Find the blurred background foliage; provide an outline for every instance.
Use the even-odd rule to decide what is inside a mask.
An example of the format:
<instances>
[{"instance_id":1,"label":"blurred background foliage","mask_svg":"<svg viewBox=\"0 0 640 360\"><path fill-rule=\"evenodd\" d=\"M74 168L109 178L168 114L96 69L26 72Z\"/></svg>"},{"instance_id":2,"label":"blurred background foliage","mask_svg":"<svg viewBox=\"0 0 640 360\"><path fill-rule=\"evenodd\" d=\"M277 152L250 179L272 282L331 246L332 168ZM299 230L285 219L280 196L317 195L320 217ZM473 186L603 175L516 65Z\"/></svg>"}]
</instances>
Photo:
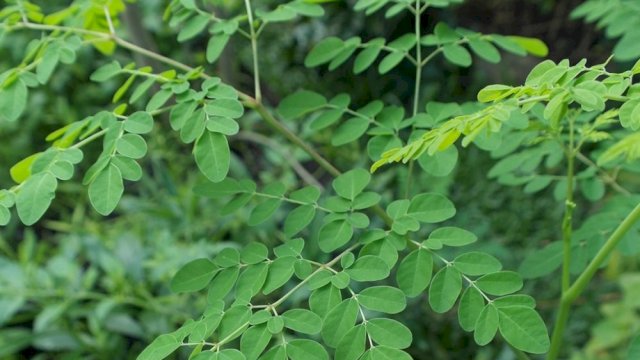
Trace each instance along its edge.
<instances>
[{"instance_id":1,"label":"blurred background foliage","mask_svg":"<svg viewBox=\"0 0 640 360\"><path fill-rule=\"evenodd\" d=\"M220 203L192 195L199 176L189 150L171 132L156 129L149 141L150 155L144 160L145 178L128 187L116 214L104 219L91 210L84 188L75 182L63 183L52 208L38 225L27 229L15 221L0 231L0 359L132 359L156 335L169 331L186 318L197 314L202 298L172 295L167 283L176 270L186 261L254 240L275 246L284 238L274 221L248 231L242 215L219 216ZM305 56L316 41L330 35L392 38L412 30L413 20L402 16L387 20L381 15L368 17L350 10L352 1L328 3L326 17L266 28L260 47L265 99L272 105L301 87L329 95L350 92L354 104L364 104L374 97L399 105L410 103L414 68L401 66L389 75L379 76L375 70L356 76L346 66L330 72L323 68L309 70L302 65ZM460 152L458 167L449 177L435 178L422 173L416 182L421 188L447 193L459 209L453 223L476 233L481 240L477 246L498 256L508 269L516 269L528 253L558 238L563 205L554 199L552 188L532 196L520 188L504 186L486 176L494 162L488 153L473 147ZM571 59L572 63L585 57L591 65L607 60L621 34L608 28L611 23L592 15L596 6L570 16L583 0L470 0L459 6L431 11L423 23L432 28L438 20L482 32L539 37L547 43L552 60ZM76 64L59 66L48 86L31 90L28 110L19 123L0 123L0 187L10 186L9 168L24 157L45 148L44 138L51 131L104 109L119 84L115 81L96 85L88 80L92 70L109 60L89 46L80 50ZM568 331L574 359L618 359L626 348L632 331L638 327L640 276L638 257L615 256L592 286L599 291L586 293ZM281 181L290 186L299 185L289 162L294 158L326 186L330 176L310 163L304 154L275 136L263 136L265 126L250 115L245 116L242 132L233 141L232 174L246 174L261 182ZM459 328L454 313L436 314L424 303L401 315L415 334L411 352L416 359L510 359L513 355L503 343L479 349L471 337ZM477 90L490 83L517 84L538 60L505 56L498 66L476 61L471 68L458 68L438 60L427 67L422 100L473 102ZM177 31L163 24L162 15L167 1L140 1L128 4L118 31L134 42L189 64L203 64L206 38L179 45L175 39ZM212 72L238 89L251 89L250 50L244 39L234 37ZM535 294L545 319L552 319L559 285L554 274L527 282L528 292ZM21 31L5 35L0 42L0 72L18 64L33 32ZM355 143L338 149L323 145L317 149L342 169L353 164L368 166L364 145ZM208 0L221 13L236 13L242 2L231 0ZM577 208L577 224L601 208L607 198ZM389 196L393 177L384 172L376 175L380 192ZM63 8L69 2L58 0L36 1L46 13ZM640 178L632 172L620 174L632 190L640 188ZM330 130L312 137L313 144L330 144ZM131 55L118 48L115 56L126 64ZM135 62L163 69L162 65L137 57ZM305 135L304 123L288 123L290 127ZM612 69L627 69L629 64L612 62ZM626 12L640 18L640 9L624 8ZM269 7L278 1L263 0L261 6ZM626 7L622 0L606 2ZM640 54L640 42L634 43Z\"/></svg>"}]
</instances>

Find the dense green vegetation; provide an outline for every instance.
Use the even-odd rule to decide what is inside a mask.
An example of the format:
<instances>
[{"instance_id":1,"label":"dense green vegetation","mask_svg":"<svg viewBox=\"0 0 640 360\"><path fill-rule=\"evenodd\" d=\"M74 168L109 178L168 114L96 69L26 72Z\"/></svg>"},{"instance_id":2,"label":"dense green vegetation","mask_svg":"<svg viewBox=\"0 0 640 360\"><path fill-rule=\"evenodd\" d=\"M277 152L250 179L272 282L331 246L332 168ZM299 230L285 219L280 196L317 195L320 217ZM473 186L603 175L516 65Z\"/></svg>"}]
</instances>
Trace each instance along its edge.
<instances>
[{"instance_id":1,"label":"dense green vegetation","mask_svg":"<svg viewBox=\"0 0 640 360\"><path fill-rule=\"evenodd\" d=\"M43 1L7 0L0 9L0 264L0 358L15 359L463 359L640 359L639 317L640 137L639 32L640 7L632 0L570 2L498 0L494 6L460 0L251 1L179 0L157 2L110 0ZM570 18L596 27L562 38ZM502 26L511 6L527 16L514 17L507 33ZM576 44L571 55L559 48L566 42ZM495 21L482 20L488 10Z\"/></svg>"}]
</instances>

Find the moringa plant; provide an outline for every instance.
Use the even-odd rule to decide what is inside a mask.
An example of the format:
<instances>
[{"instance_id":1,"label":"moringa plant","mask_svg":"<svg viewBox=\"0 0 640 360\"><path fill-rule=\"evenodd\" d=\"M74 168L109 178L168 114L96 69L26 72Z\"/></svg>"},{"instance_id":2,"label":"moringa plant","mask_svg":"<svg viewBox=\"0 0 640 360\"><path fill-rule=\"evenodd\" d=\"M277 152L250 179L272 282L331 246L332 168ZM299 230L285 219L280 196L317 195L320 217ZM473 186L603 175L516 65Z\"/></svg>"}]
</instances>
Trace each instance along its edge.
<instances>
[{"instance_id":1,"label":"moringa plant","mask_svg":"<svg viewBox=\"0 0 640 360\"><path fill-rule=\"evenodd\" d=\"M425 12L461 2L452 0L356 0L353 10L370 15L383 10L387 18L409 13L415 30L394 39L372 39L328 37L318 42L304 59L305 66L350 66L357 75L374 66L382 76L405 62L415 68L414 90L410 104L388 104L376 98L365 104L353 104L349 94L322 94L304 89L287 96L274 107L262 95L259 40L265 29L304 17L324 16L323 0L294 0L271 8L246 0L224 19L211 1L173 0L166 9L165 20L178 31L178 42L207 37L206 49L201 49L208 64L217 62L232 37L246 38L252 54L253 89L250 94L232 86L207 71L208 65L193 67L130 42L122 35L118 17L127 4L121 0L80 0L46 15L33 2L17 0L0 9L2 39L10 39L13 33L31 31L34 35L19 65L0 74L0 116L7 122L18 122L28 105L29 89L46 85L57 67L73 63L80 48L90 46L109 58L118 47L162 64L162 69L110 59L94 71L90 79L95 82L118 81L121 85L105 109L54 131L45 139L51 146L13 165L10 175L16 184L0 192L0 224L10 223L14 207L19 221L28 226L40 220L52 203L60 182L71 180L82 163L91 164L81 177L92 206L101 216L115 215L127 182L137 182L146 174L142 161L148 151L147 140L159 131L174 131L181 142L190 147L202 179L193 190L199 196L221 202L220 215L246 216L243 221L254 228L271 221L282 230L282 243L272 248L260 242L246 241L243 247L226 247L211 258L196 258L182 266L168 285L174 293L193 293L207 301L196 316L155 339L138 355L139 360L165 359L176 351L192 359L408 359L413 334L395 315L424 302L436 313L457 312L458 322L481 347L494 341L507 343L521 359L528 353L557 358L570 307L635 223L640 213L637 207L616 227L609 222L603 233L611 233L600 248L574 236L572 219L576 181L588 198L602 198L605 184L627 194L608 169L639 156L636 131L640 126L640 96L632 80L640 66L621 73L609 73L604 67L545 60L532 70L523 86L489 85L478 94L479 103L458 105L425 100L422 91L423 70L439 55L454 66L469 67L475 57L498 64L502 51L517 55L547 56L547 47L537 39L480 33L443 24L422 24ZM551 341L533 297L520 292L524 283L519 273L505 269L497 258L483 251L466 250L479 239L469 231L444 222L456 216L454 203L422 182L415 165L432 176L446 176L454 169L458 154L455 142L462 136L463 147L473 143L501 158L489 174L506 184L525 185L525 191L540 191L554 182L567 207L561 228L562 238L525 261L521 273L532 278L562 267L562 295ZM253 115L306 154L305 165L312 163L333 179L314 175L295 162L301 185L291 189L280 181L264 182L233 171L234 152L228 140L253 125L249 118ZM366 156L341 171L318 149L328 146L338 148L355 143L366 144ZM390 191L366 169L373 159L372 172L386 164L401 161L408 163L406 172L392 167L383 175L402 185ZM99 156L91 157L87 148L101 142ZM555 173L565 159L566 174ZM591 160L591 153L601 152L597 160Z\"/></svg>"}]
</instances>

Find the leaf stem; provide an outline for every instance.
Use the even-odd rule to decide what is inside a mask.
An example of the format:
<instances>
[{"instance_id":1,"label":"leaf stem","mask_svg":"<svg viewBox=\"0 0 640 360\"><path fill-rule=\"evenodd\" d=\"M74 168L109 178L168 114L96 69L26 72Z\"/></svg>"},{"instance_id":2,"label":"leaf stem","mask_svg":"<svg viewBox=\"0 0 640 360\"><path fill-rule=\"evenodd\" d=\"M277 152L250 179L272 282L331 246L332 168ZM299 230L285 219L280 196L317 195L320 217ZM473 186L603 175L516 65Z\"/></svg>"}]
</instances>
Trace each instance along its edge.
<instances>
[{"instance_id":1,"label":"leaf stem","mask_svg":"<svg viewBox=\"0 0 640 360\"><path fill-rule=\"evenodd\" d=\"M258 36L255 31L252 10L250 0L245 0L245 5L248 18L250 33L250 38L252 53L253 61L254 79L254 83L255 99L257 103L262 103L262 97L260 84L260 80L258 59L258 55L257 40Z\"/></svg>"}]
</instances>

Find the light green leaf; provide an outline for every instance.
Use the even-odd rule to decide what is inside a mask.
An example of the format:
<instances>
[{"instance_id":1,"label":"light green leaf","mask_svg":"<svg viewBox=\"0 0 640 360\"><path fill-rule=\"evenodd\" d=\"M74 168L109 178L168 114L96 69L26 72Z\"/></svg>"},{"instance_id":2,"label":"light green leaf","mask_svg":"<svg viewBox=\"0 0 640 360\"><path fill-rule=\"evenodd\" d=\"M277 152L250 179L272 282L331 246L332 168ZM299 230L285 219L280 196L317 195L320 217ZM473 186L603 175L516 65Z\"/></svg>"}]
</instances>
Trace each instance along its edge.
<instances>
[{"instance_id":1,"label":"light green leaf","mask_svg":"<svg viewBox=\"0 0 640 360\"><path fill-rule=\"evenodd\" d=\"M558 269L562 263L562 241L556 241L549 244L542 249L531 252L520 265L518 272L525 278L530 279L544 276Z\"/></svg>"},{"instance_id":2,"label":"light green leaf","mask_svg":"<svg viewBox=\"0 0 640 360\"><path fill-rule=\"evenodd\" d=\"M249 327L242 335L240 343L240 350L247 360L253 360L257 359L267 346L273 335L268 330L266 324L260 324L260 325Z\"/></svg>"},{"instance_id":3,"label":"light green leaf","mask_svg":"<svg viewBox=\"0 0 640 360\"><path fill-rule=\"evenodd\" d=\"M326 350L317 342L312 340L304 339L296 339L288 342L286 346L287 356L292 360L328 360L329 356Z\"/></svg>"},{"instance_id":4,"label":"light green leaf","mask_svg":"<svg viewBox=\"0 0 640 360\"><path fill-rule=\"evenodd\" d=\"M220 182L226 177L229 170L230 162L230 151L227 139L224 135L217 133L206 131L196 142L194 148L194 154L198 167L205 176L212 182Z\"/></svg>"},{"instance_id":5,"label":"light green leaf","mask_svg":"<svg viewBox=\"0 0 640 360\"><path fill-rule=\"evenodd\" d=\"M367 130L370 124L368 120L360 117L354 117L349 119L338 127L335 131L331 139L332 145L336 146L340 146L351 142L356 140L362 136Z\"/></svg>"},{"instance_id":6,"label":"light green leaf","mask_svg":"<svg viewBox=\"0 0 640 360\"><path fill-rule=\"evenodd\" d=\"M509 307L502 307L498 309L499 315L499 329L501 334L509 344L520 350L531 353L538 354L545 354L549 349L550 343L546 325L538 313L530 307L522 306L511 306Z\"/></svg>"},{"instance_id":7,"label":"light green leaf","mask_svg":"<svg viewBox=\"0 0 640 360\"><path fill-rule=\"evenodd\" d=\"M136 181L140 180L143 174L142 169L138 163L134 160L128 157L117 155L111 158L111 163L117 166L121 173L123 179L131 181Z\"/></svg>"},{"instance_id":8,"label":"light green leaf","mask_svg":"<svg viewBox=\"0 0 640 360\"><path fill-rule=\"evenodd\" d=\"M365 351L366 332L365 325L361 324L354 327L346 333L336 348L335 355L335 359L348 360L357 360Z\"/></svg>"},{"instance_id":9,"label":"light green leaf","mask_svg":"<svg viewBox=\"0 0 640 360\"><path fill-rule=\"evenodd\" d=\"M215 275L218 268L209 260L205 258L202 258L191 261L180 268L173 278L170 285L171 290L175 293L188 292L195 292L203 289L208 285Z\"/></svg>"},{"instance_id":10,"label":"light green leaf","mask_svg":"<svg viewBox=\"0 0 640 360\"><path fill-rule=\"evenodd\" d=\"M476 285L484 292L492 295L501 296L513 293L521 289L523 285L522 279L516 272L510 271L502 271L498 272L492 273L483 276L476 280Z\"/></svg>"},{"instance_id":11,"label":"light green leaf","mask_svg":"<svg viewBox=\"0 0 640 360\"><path fill-rule=\"evenodd\" d=\"M349 200L354 200L356 196L364 190L371 180L371 176L369 172L363 169L353 169L339 176L332 182L332 186L338 195Z\"/></svg>"},{"instance_id":12,"label":"light green leaf","mask_svg":"<svg viewBox=\"0 0 640 360\"><path fill-rule=\"evenodd\" d=\"M280 257L274 261L270 264L268 276L263 289L263 293L266 295L274 291L282 286L290 279L294 272L294 266L296 258L292 257Z\"/></svg>"},{"instance_id":13,"label":"light green leaf","mask_svg":"<svg viewBox=\"0 0 640 360\"><path fill-rule=\"evenodd\" d=\"M362 360L412 360L411 356L402 350L396 349L381 345L369 349L362 358Z\"/></svg>"},{"instance_id":14,"label":"light green leaf","mask_svg":"<svg viewBox=\"0 0 640 360\"><path fill-rule=\"evenodd\" d=\"M367 44L366 48L359 53L356 57L354 61L354 65L353 70L356 75L364 71L371 66L380 53L384 44L384 39L374 39Z\"/></svg>"},{"instance_id":15,"label":"light green leaf","mask_svg":"<svg viewBox=\"0 0 640 360\"><path fill-rule=\"evenodd\" d=\"M130 115L124 122L124 130L131 133L138 134L145 134L150 132L153 128L154 123L153 118L148 112L139 111Z\"/></svg>"},{"instance_id":16,"label":"light green leaf","mask_svg":"<svg viewBox=\"0 0 640 360\"><path fill-rule=\"evenodd\" d=\"M430 223L436 223L444 221L454 216L456 212L455 208L452 202L444 196L436 193L424 193L416 196L412 199L408 210L407 215L421 222Z\"/></svg>"},{"instance_id":17,"label":"light green leaf","mask_svg":"<svg viewBox=\"0 0 640 360\"><path fill-rule=\"evenodd\" d=\"M138 355L137 360L157 360L164 359L180 347L182 341L171 334L165 334L158 337Z\"/></svg>"},{"instance_id":18,"label":"light green leaf","mask_svg":"<svg viewBox=\"0 0 640 360\"><path fill-rule=\"evenodd\" d=\"M381 74L385 74L397 66L405 58L405 54L400 51L395 51L397 52L392 52L385 56L380 63L378 67L378 72Z\"/></svg>"},{"instance_id":19,"label":"light green leaf","mask_svg":"<svg viewBox=\"0 0 640 360\"><path fill-rule=\"evenodd\" d=\"M144 139L140 135L134 134L125 134L116 141L116 149L118 153L126 157L134 159L138 159L144 157L147 151L147 145Z\"/></svg>"},{"instance_id":20,"label":"light green leaf","mask_svg":"<svg viewBox=\"0 0 640 360\"><path fill-rule=\"evenodd\" d=\"M477 237L472 233L466 230L460 228L454 227L443 227L435 230L429 235L429 239L435 240L447 246L452 246L456 247L463 246L473 243L477 241Z\"/></svg>"},{"instance_id":21,"label":"light green leaf","mask_svg":"<svg viewBox=\"0 0 640 360\"><path fill-rule=\"evenodd\" d=\"M270 218L278 209L282 203L282 199L277 199L269 198L256 206L252 211L248 220L248 225L253 226L259 225Z\"/></svg>"},{"instance_id":22,"label":"light green leaf","mask_svg":"<svg viewBox=\"0 0 640 360\"><path fill-rule=\"evenodd\" d=\"M358 258L352 266L344 271L354 280L362 282L367 281L376 281L388 277L390 270L386 262L381 257L370 255L365 255Z\"/></svg>"},{"instance_id":23,"label":"light green leaf","mask_svg":"<svg viewBox=\"0 0 640 360\"><path fill-rule=\"evenodd\" d=\"M493 63L499 63L501 59L501 56L499 52L496 48L491 42L479 38L477 39L469 39L469 46L473 52L488 62Z\"/></svg>"},{"instance_id":24,"label":"light green leaf","mask_svg":"<svg viewBox=\"0 0 640 360\"><path fill-rule=\"evenodd\" d=\"M268 249L264 244L256 242L252 242L247 245L244 248L240 253L240 258L244 264L255 264L263 261L267 258L268 254Z\"/></svg>"},{"instance_id":25,"label":"light green leaf","mask_svg":"<svg viewBox=\"0 0 640 360\"><path fill-rule=\"evenodd\" d=\"M406 256L400 264L396 273L396 280L400 289L409 297L413 297L417 296L425 290L429 284L431 280L433 268L433 258L430 252L423 249L416 249Z\"/></svg>"},{"instance_id":26,"label":"light green leaf","mask_svg":"<svg viewBox=\"0 0 640 360\"><path fill-rule=\"evenodd\" d=\"M313 67L321 65L330 61L339 54L342 50L344 46L344 41L336 37L327 37L316 44L307 56L304 63L306 67Z\"/></svg>"},{"instance_id":27,"label":"light green leaf","mask_svg":"<svg viewBox=\"0 0 640 360\"><path fill-rule=\"evenodd\" d=\"M25 83L21 79L17 79L7 86L3 88L0 88L0 117L1 117L10 122L16 121L25 110L28 98L28 89Z\"/></svg>"},{"instance_id":28,"label":"light green leaf","mask_svg":"<svg viewBox=\"0 0 640 360\"><path fill-rule=\"evenodd\" d=\"M43 172L31 176L23 185L17 195L15 200L17 209L18 216L23 223L28 226L33 224L39 220L44 214L55 197L55 193L57 186L57 180L50 172Z\"/></svg>"},{"instance_id":29,"label":"light green leaf","mask_svg":"<svg viewBox=\"0 0 640 360\"><path fill-rule=\"evenodd\" d=\"M354 298L350 298L343 301L328 312L323 321L323 326L321 334L324 341L327 345L335 348L346 334L352 329L358 316L358 303Z\"/></svg>"},{"instance_id":30,"label":"light green leaf","mask_svg":"<svg viewBox=\"0 0 640 360\"><path fill-rule=\"evenodd\" d=\"M120 65L117 61L113 61L102 66L92 73L90 77L91 80L97 82L103 82L111 78L119 73L122 69Z\"/></svg>"},{"instance_id":31,"label":"light green leaf","mask_svg":"<svg viewBox=\"0 0 640 360\"><path fill-rule=\"evenodd\" d=\"M462 280L460 272L452 266L446 266L438 271L433 278L429 291L429 302L433 310L438 313L444 313L452 308L462 289Z\"/></svg>"},{"instance_id":32,"label":"light green leaf","mask_svg":"<svg viewBox=\"0 0 640 360\"><path fill-rule=\"evenodd\" d=\"M311 294L309 298L309 306L312 311L321 317L325 317L325 315L342 301L342 297L339 289L329 283L330 273L325 271L327 281L324 286L317 288ZM311 280L308 282L311 284ZM318 274L324 273L322 272Z\"/></svg>"},{"instance_id":33,"label":"light green leaf","mask_svg":"<svg viewBox=\"0 0 640 360\"><path fill-rule=\"evenodd\" d=\"M239 267L229 267L231 268L222 269L214 278L210 285L208 290L207 299L209 303L216 300L222 299L226 296L236 283L239 273Z\"/></svg>"},{"instance_id":34,"label":"light green leaf","mask_svg":"<svg viewBox=\"0 0 640 360\"><path fill-rule=\"evenodd\" d=\"M242 104L238 100L232 99L215 99L207 102L204 108L206 113L210 116L217 116L231 118L237 118L241 117L244 113L244 108Z\"/></svg>"},{"instance_id":35,"label":"light green leaf","mask_svg":"<svg viewBox=\"0 0 640 360\"><path fill-rule=\"evenodd\" d=\"M230 38L230 35L222 33L223 34L216 34L211 37L208 42L206 52L206 59L208 63L213 63L219 58L228 42Z\"/></svg>"},{"instance_id":36,"label":"light green leaf","mask_svg":"<svg viewBox=\"0 0 640 360\"><path fill-rule=\"evenodd\" d=\"M296 208L288 214L285 220L284 227L284 232L287 237L291 237L301 231L309 225L315 216L316 212L316 208L312 205L303 205Z\"/></svg>"},{"instance_id":37,"label":"light green leaf","mask_svg":"<svg viewBox=\"0 0 640 360\"><path fill-rule=\"evenodd\" d=\"M184 23L178 35L177 39L179 42L183 42L200 34L206 27L209 23L210 17L202 15L197 15Z\"/></svg>"},{"instance_id":38,"label":"light green leaf","mask_svg":"<svg viewBox=\"0 0 640 360\"><path fill-rule=\"evenodd\" d=\"M498 310L496 308L493 304L488 304L483 308L478 317L475 326L474 338L477 344L482 346L487 344L494 338L497 331L498 330L499 320Z\"/></svg>"},{"instance_id":39,"label":"light green leaf","mask_svg":"<svg viewBox=\"0 0 640 360\"><path fill-rule=\"evenodd\" d=\"M349 242L349 241L353 235L353 227L347 220L337 220L326 224L321 227L318 237L318 245L322 251L327 252L327 253L337 249Z\"/></svg>"},{"instance_id":40,"label":"light green leaf","mask_svg":"<svg viewBox=\"0 0 640 360\"><path fill-rule=\"evenodd\" d=\"M478 252L469 252L460 255L454 259L453 265L461 272L464 274L473 276L482 275L499 271L502 269L502 265L498 259L486 253Z\"/></svg>"},{"instance_id":41,"label":"light green leaf","mask_svg":"<svg viewBox=\"0 0 640 360\"><path fill-rule=\"evenodd\" d=\"M530 54L540 57L546 57L548 54L548 48L545 43L540 40L535 38L516 36L508 36L508 38L516 43L524 49Z\"/></svg>"},{"instance_id":42,"label":"light green leaf","mask_svg":"<svg viewBox=\"0 0 640 360\"><path fill-rule=\"evenodd\" d=\"M366 329L371 338L378 344L398 349L408 348L411 344L412 340L412 333L406 326L396 320L383 318L376 319L369 319L366 324Z\"/></svg>"},{"instance_id":43,"label":"light green leaf","mask_svg":"<svg viewBox=\"0 0 640 360\"><path fill-rule=\"evenodd\" d=\"M124 191L123 179L120 171L118 167L111 163L107 167L100 171L93 181L90 183L88 191L90 201L96 211L104 216L111 214L115 209Z\"/></svg>"},{"instance_id":44,"label":"light green leaf","mask_svg":"<svg viewBox=\"0 0 640 360\"><path fill-rule=\"evenodd\" d=\"M206 122L206 127L208 131L217 132L229 136L237 134L239 131L239 126L238 122L233 119L225 117L214 116L209 118Z\"/></svg>"},{"instance_id":45,"label":"light green leaf","mask_svg":"<svg viewBox=\"0 0 640 360\"><path fill-rule=\"evenodd\" d=\"M326 98L319 94L311 91L303 90L288 96L280 102L277 111L284 119L294 119L313 111L320 109L327 104Z\"/></svg>"},{"instance_id":46,"label":"light green leaf","mask_svg":"<svg viewBox=\"0 0 640 360\"><path fill-rule=\"evenodd\" d=\"M442 47L443 53L445 58L452 63L459 66L466 67L471 66L472 60L470 53L463 46L455 44L447 44Z\"/></svg>"},{"instance_id":47,"label":"light green leaf","mask_svg":"<svg viewBox=\"0 0 640 360\"><path fill-rule=\"evenodd\" d=\"M406 299L402 291L396 288L388 286L372 286L374 287L369 287L360 292L357 296L358 303L369 310L381 312L389 314L395 314L404 310L406 306Z\"/></svg>"},{"instance_id":48,"label":"light green leaf","mask_svg":"<svg viewBox=\"0 0 640 360\"><path fill-rule=\"evenodd\" d=\"M481 293L473 286L469 286L464 291L460 300L458 310L458 319L461 326L465 331L474 331L477 321L477 320L485 305L484 299Z\"/></svg>"},{"instance_id":49,"label":"light green leaf","mask_svg":"<svg viewBox=\"0 0 640 360\"><path fill-rule=\"evenodd\" d=\"M314 335L320 332L322 328L322 319L318 315L311 311L304 309L291 309L282 314L282 318L284 319L284 326L290 329L301 333Z\"/></svg>"}]
</instances>

